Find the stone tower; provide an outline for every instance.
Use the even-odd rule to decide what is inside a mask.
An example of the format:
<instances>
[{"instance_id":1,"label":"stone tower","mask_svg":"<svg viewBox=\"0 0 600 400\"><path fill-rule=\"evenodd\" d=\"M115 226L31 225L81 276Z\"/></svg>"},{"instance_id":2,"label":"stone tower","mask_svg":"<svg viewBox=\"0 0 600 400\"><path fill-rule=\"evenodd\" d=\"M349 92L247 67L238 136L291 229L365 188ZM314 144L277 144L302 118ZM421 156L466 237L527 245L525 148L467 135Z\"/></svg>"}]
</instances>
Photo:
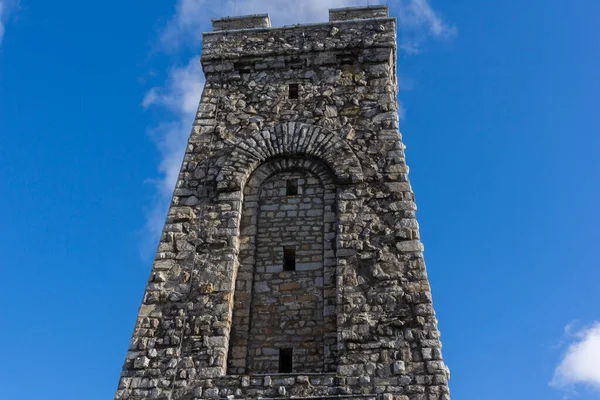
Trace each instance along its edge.
<instances>
[{"instance_id":1,"label":"stone tower","mask_svg":"<svg viewBox=\"0 0 600 400\"><path fill-rule=\"evenodd\" d=\"M205 33L201 60L206 81L168 215L121 376L116 399L208 399L297 398L308 399L353 398L389 400L449 400L448 370L442 360L441 347L415 214L415 205L398 124L396 66L396 21L385 6L333 9L328 23L271 28L268 15L254 15L213 20L213 32Z\"/></svg>"}]
</instances>

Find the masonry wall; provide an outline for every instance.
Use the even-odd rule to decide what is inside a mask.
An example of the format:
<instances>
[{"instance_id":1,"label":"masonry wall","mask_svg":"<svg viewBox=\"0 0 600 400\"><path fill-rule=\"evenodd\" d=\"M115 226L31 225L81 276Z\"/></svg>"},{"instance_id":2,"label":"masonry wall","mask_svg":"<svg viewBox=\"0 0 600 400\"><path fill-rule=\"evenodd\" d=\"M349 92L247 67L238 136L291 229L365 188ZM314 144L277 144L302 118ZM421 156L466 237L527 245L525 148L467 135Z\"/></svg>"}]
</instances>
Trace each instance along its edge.
<instances>
[{"instance_id":1,"label":"masonry wall","mask_svg":"<svg viewBox=\"0 0 600 400\"><path fill-rule=\"evenodd\" d=\"M206 83L158 250L119 383L116 399L277 398L295 396L321 398L354 396L392 400L448 400L448 371L442 359L441 346L420 242L415 205L398 126L395 19L384 17L360 19L361 12L346 12L353 20L282 28L224 29L204 36L202 60ZM330 205L324 204L323 234L323 294L310 301L312 316L301 317L300 292L291 293L298 310L285 305L282 285L293 282L267 271L279 257L277 250L287 239L269 235L270 228L283 232L268 212L282 212L289 199L260 197L260 188L273 192L288 173L320 177L324 202L331 191ZM266 348L277 348L283 338L305 337L299 324L311 320L324 328L313 349L322 349L323 367L315 376L303 371L274 376L272 360L257 352L262 328L251 322L256 316L272 331L264 337ZM320 293L318 270L311 270L312 275L298 282L310 293ZM283 323L282 314L293 311L295 334L283 332L273 321ZM298 99L290 99L290 83L299 85ZM262 306L270 308L271 321L259 318ZM302 368L317 371L316 363L306 361ZM291 226L302 227L301 222L291 222ZM260 295L256 288L269 288ZM258 223L264 217L272 223ZM266 242L274 246L264 251Z\"/></svg>"},{"instance_id":2,"label":"masonry wall","mask_svg":"<svg viewBox=\"0 0 600 400\"><path fill-rule=\"evenodd\" d=\"M278 173L261 186L257 226L256 257L254 268L254 288L251 303L251 319L248 348L248 373L279 373L280 349L289 348L293 350L293 371L298 372L323 372L324 348L324 257L324 189L318 178L301 171ZM295 263L293 271L284 271L284 246L294 249L293 259ZM287 186L297 186L299 194L286 196ZM335 326L328 328L335 333Z\"/></svg>"}]
</instances>

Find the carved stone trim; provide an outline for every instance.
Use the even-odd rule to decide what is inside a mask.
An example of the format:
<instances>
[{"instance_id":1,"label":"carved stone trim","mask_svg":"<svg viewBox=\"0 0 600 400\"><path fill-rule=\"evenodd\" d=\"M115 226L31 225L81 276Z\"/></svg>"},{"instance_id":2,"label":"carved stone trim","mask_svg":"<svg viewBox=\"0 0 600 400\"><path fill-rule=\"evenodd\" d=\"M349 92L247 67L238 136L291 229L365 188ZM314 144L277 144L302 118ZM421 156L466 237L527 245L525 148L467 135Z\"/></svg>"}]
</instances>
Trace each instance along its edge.
<instances>
[{"instance_id":1,"label":"carved stone trim","mask_svg":"<svg viewBox=\"0 0 600 400\"><path fill-rule=\"evenodd\" d=\"M242 190L244 184L252 172L260 165L267 161L281 157L311 157L323 161L334 173L335 183L339 185L362 182L364 178L361 164L349 145L333 133L321 127L301 123L287 122L268 130L256 133L239 141L222 167L217 177L217 190L221 192L230 192Z\"/></svg>"}]
</instances>

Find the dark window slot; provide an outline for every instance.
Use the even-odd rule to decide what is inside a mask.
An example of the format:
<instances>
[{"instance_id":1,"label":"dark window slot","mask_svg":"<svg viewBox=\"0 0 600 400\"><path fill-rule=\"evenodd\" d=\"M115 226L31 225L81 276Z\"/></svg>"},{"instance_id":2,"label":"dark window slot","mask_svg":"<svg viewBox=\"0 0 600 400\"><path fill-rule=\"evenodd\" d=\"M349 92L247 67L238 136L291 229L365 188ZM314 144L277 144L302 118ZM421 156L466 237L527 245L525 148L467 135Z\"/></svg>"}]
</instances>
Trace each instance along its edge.
<instances>
[{"instance_id":1,"label":"dark window slot","mask_svg":"<svg viewBox=\"0 0 600 400\"><path fill-rule=\"evenodd\" d=\"M283 248L283 270L286 271L295 271L296 267L296 250L295 246L287 246Z\"/></svg>"},{"instance_id":2,"label":"dark window slot","mask_svg":"<svg viewBox=\"0 0 600 400\"><path fill-rule=\"evenodd\" d=\"M304 61L298 57L293 57L290 61L289 65L291 70L298 70L303 68Z\"/></svg>"},{"instance_id":3,"label":"dark window slot","mask_svg":"<svg viewBox=\"0 0 600 400\"><path fill-rule=\"evenodd\" d=\"M292 373L293 369L293 348L280 348L279 357L279 373Z\"/></svg>"},{"instance_id":4,"label":"dark window slot","mask_svg":"<svg viewBox=\"0 0 600 400\"><path fill-rule=\"evenodd\" d=\"M252 66L251 64L241 63L235 63L234 65L234 69L238 71L241 74L248 74L252 72Z\"/></svg>"},{"instance_id":5,"label":"dark window slot","mask_svg":"<svg viewBox=\"0 0 600 400\"><path fill-rule=\"evenodd\" d=\"M358 59L357 55L353 54L340 54L336 56L337 60L340 65L353 65L356 61L357 63Z\"/></svg>"},{"instance_id":6,"label":"dark window slot","mask_svg":"<svg viewBox=\"0 0 600 400\"><path fill-rule=\"evenodd\" d=\"M289 196L294 196L298 195L298 180L296 179L290 179L286 181L286 195Z\"/></svg>"},{"instance_id":7,"label":"dark window slot","mask_svg":"<svg viewBox=\"0 0 600 400\"><path fill-rule=\"evenodd\" d=\"M289 99L298 99L299 89L299 84L295 83L296 84L289 84Z\"/></svg>"}]
</instances>

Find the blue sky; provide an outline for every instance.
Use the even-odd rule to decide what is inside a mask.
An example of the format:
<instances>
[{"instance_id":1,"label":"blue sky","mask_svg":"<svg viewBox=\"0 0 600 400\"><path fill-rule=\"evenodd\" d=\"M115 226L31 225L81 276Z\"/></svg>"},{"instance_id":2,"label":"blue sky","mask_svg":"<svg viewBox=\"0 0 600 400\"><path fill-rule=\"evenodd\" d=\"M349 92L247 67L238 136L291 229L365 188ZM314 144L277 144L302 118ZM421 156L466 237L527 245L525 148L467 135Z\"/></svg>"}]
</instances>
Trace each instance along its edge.
<instances>
[{"instance_id":1,"label":"blue sky","mask_svg":"<svg viewBox=\"0 0 600 400\"><path fill-rule=\"evenodd\" d=\"M503 1L389 0L392 15L399 16L399 68L403 111L402 127L436 310L440 321L445 359L452 372L450 387L455 400L600 399L600 244L600 161L600 29L598 23L600 4L597 0L560 1L554 0ZM231 14L232 2L192 0L133 2L106 0L100 3L70 1L0 0L0 208L3 288L0 292L1 397L8 399L105 399L113 397L154 251L203 80L198 62L201 32L209 29L209 18ZM327 7L363 4L367 1L333 0L279 0L238 0L238 13L270 12L274 25L326 20Z\"/></svg>"}]
</instances>

